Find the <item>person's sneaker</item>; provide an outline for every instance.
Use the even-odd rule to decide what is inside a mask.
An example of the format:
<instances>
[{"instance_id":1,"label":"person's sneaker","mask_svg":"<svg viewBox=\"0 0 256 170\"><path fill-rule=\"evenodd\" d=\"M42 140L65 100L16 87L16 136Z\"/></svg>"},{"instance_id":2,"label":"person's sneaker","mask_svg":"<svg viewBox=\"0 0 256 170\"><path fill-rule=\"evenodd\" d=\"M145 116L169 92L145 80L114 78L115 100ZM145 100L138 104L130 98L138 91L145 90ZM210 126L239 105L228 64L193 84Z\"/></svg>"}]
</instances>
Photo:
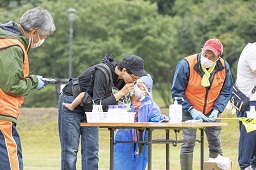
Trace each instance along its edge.
<instances>
[{"instance_id":1,"label":"person's sneaker","mask_svg":"<svg viewBox=\"0 0 256 170\"><path fill-rule=\"evenodd\" d=\"M256 168L252 168L251 166L248 167L243 170L256 170Z\"/></svg>"}]
</instances>

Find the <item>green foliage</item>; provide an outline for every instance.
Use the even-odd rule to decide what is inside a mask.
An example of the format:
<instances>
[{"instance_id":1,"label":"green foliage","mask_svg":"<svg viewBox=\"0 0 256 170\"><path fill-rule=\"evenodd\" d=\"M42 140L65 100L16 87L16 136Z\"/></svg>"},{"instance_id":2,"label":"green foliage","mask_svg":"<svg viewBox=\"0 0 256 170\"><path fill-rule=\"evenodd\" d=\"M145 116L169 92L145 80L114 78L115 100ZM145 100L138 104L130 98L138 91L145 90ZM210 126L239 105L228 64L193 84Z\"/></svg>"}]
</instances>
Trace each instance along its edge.
<instances>
[{"instance_id":1,"label":"green foliage","mask_svg":"<svg viewBox=\"0 0 256 170\"><path fill-rule=\"evenodd\" d=\"M41 108L48 107L56 107L58 94L55 93L55 86L51 85L48 85L48 87L46 87L43 89L39 91L35 90L31 92L29 96L25 96L25 100L22 106L23 107L37 107Z\"/></svg>"},{"instance_id":2,"label":"green foliage","mask_svg":"<svg viewBox=\"0 0 256 170\"><path fill-rule=\"evenodd\" d=\"M174 13L172 9L174 5L175 1L176 0L149 0L153 3L157 3L158 8L158 12L161 14L166 15L173 15Z\"/></svg>"},{"instance_id":3,"label":"green foliage","mask_svg":"<svg viewBox=\"0 0 256 170\"><path fill-rule=\"evenodd\" d=\"M207 39L215 37L221 40L224 46L224 52L222 57L228 60L235 80L236 74L237 61L244 46L249 42L254 42L256 32L255 15L256 7L254 1L236 0L238 1L226 0L194 0L180 1L170 0L166 1L160 0L138 0L134 1L122 0L77 0L76 2L69 0L21 0L13 1L4 1L1 4L0 22L4 23L10 21L19 22L19 17L27 10L36 6L40 6L49 10L53 16L57 28L55 33L47 38L45 42L40 48L31 50L29 56L31 73L54 78L68 78L69 36L69 25L67 9L71 7L77 9L76 18L73 24L73 28L74 32L73 37L72 54L73 62L73 77L76 77L87 68L92 65L101 62L101 59L107 54L112 54L116 60L120 61L125 55L134 54L141 56L145 61L145 70L152 75L154 82L154 88L163 99L164 106L168 106L171 102L170 90L174 71L178 61L189 55L198 53ZM54 98L41 100L41 104L37 104L38 100L37 95L48 97L50 93L54 94L54 88L47 88L40 92L34 92L26 98L25 106L52 106L52 104L42 104L53 100Z\"/></svg>"},{"instance_id":4,"label":"green foliage","mask_svg":"<svg viewBox=\"0 0 256 170\"><path fill-rule=\"evenodd\" d=\"M15 9L25 4L36 4L40 2L42 0L0 0L0 8L11 9Z\"/></svg>"}]
</instances>

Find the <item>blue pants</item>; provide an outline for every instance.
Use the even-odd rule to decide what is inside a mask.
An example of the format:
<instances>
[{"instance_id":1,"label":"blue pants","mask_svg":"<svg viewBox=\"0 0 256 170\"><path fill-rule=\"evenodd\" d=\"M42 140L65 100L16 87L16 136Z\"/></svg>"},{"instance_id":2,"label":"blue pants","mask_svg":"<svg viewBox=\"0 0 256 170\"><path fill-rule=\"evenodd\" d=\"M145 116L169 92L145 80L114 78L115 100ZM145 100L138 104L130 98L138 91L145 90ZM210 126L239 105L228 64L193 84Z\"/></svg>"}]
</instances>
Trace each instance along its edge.
<instances>
[{"instance_id":1,"label":"blue pants","mask_svg":"<svg viewBox=\"0 0 256 170\"><path fill-rule=\"evenodd\" d=\"M1 120L0 118L0 170L11 170L9 169L18 170L23 170L23 164L22 155L20 138L16 128L16 123L6 120Z\"/></svg>"},{"instance_id":2,"label":"blue pants","mask_svg":"<svg viewBox=\"0 0 256 170\"><path fill-rule=\"evenodd\" d=\"M61 170L77 170L76 165L78 148L81 136L81 140L82 170L98 170L98 162L99 160L98 155L99 147L98 143L99 133L99 127L80 127L80 123L86 120L86 116L82 108L78 106L73 112L64 107L62 103L70 103L74 100L73 96L69 96L61 94L59 99L58 108L59 116L58 120L59 128L59 134L61 146Z\"/></svg>"},{"instance_id":3,"label":"blue pants","mask_svg":"<svg viewBox=\"0 0 256 170\"><path fill-rule=\"evenodd\" d=\"M239 165L241 170L244 170L246 167L251 166L253 167L251 168L256 168L256 131L254 131L247 133L245 127L241 121L239 122L240 134L239 143L238 154L239 152L238 159ZM251 100L250 105L247 109L248 112L250 110L250 106L256 106L256 101L252 101ZM238 115L242 115L246 116L246 112L242 113L238 113Z\"/></svg>"}]
</instances>

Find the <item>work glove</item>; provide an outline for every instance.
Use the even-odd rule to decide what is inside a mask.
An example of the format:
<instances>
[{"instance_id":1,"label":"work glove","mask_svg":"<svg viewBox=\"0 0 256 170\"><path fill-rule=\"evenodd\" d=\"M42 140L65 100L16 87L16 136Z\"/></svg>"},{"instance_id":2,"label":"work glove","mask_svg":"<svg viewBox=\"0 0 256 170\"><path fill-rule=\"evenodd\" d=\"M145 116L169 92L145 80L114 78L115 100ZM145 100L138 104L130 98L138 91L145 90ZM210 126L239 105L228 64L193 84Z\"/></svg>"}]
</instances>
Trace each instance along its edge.
<instances>
[{"instance_id":1,"label":"work glove","mask_svg":"<svg viewBox=\"0 0 256 170\"><path fill-rule=\"evenodd\" d=\"M36 88L36 90L40 90L44 88L47 84L45 84L42 80L42 76L37 75L38 80L38 84Z\"/></svg>"},{"instance_id":2,"label":"work glove","mask_svg":"<svg viewBox=\"0 0 256 170\"><path fill-rule=\"evenodd\" d=\"M192 109L190 113L194 120L203 120L208 121L208 118L201 112L195 109Z\"/></svg>"},{"instance_id":3,"label":"work glove","mask_svg":"<svg viewBox=\"0 0 256 170\"><path fill-rule=\"evenodd\" d=\"M219 113L219 111L217 110L213 110L210 115L209 118L209 119L210 122L214 122L215 120L211 118L217 118L217 117Z\"/></svg>"}]
</instances>

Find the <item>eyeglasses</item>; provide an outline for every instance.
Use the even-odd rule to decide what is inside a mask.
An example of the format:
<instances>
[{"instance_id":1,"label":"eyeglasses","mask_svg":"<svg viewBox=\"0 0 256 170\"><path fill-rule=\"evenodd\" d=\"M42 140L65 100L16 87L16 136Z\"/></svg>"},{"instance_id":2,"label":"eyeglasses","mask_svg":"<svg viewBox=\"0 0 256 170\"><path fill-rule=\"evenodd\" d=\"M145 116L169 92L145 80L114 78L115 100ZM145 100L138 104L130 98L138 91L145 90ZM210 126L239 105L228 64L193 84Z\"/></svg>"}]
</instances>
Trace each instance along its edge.
<instances>
[{"instance_id":1,"label":"eyeglasses","mask_svg":"<svg viewBox=\"0 0 256 170\"><path fill-rule=\"evenodd\" d=\"M133 80L134 81L138 80L140 78L137 76L135 76L131 74L129 74Z\"/></svg>"},{"instance_id":2,"label":"eyeglasses","mask_svg":"<svg viewBox=\"0 0 256 170\"><path fill-rule=\"evenodd\" d=\"M220 56L214 56L216 55L212 52L209 52L209 50L203 50L202 53L204 57L210 60L215 62L220 59Z\"/></svg>"}]
</instances>

